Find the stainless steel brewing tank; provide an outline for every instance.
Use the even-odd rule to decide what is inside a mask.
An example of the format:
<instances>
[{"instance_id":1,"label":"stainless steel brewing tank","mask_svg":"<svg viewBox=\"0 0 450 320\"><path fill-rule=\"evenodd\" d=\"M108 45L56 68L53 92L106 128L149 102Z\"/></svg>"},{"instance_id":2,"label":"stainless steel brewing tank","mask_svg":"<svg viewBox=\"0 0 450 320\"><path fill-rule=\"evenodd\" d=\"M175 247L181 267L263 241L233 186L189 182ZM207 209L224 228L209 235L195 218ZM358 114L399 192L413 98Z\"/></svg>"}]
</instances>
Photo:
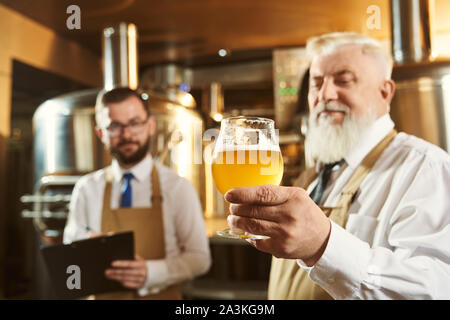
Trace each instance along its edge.
<instances>
[{"instance_id":1,"label":"stainless steel brewing tank","mask_svg":"<svg viewBox=\"0 0 450 320\"><path fill-rule=\"evenodd\" d=\"M34 179L35 189L39 187L39 181L43 176L52 175L81 175L105 167L105 154L103 145L95 133L95 103L99 89L89 89L59 96L48 100L39 106L33 117L34 149Z\"/></svg>"},{"instance_id":2,"label":"stainless steel brewing tank","mask_svg":"<svg viewBox=\"0 0 450 320\"><path fill-rule=\"evenodd\" d=\"M415 135L441 147L448 152L450 151L450 61L437 61L433 62L413 63L396 66L393 71L393 78L396 83L396 91L391 106L391 115L398 129L407 133Z\"/></svg>"},{"instance_id":3,"label":"stainless steel brewing tank","mask_svg":"<svg viewBox=\"0 0 450 320\"><path fill-rule=\"evenodd\" d=\"M191 94L175 89L167 89L159 91L153 90L142 91L143 97L148 99L148 105L151 115L155 117L156 123L156 132L151 136L150 151L153 157L165 165L171 168L179 175L185 178L191 182L195 188L200 198L203 208L205 208L205 170L203 158L203 141L202 137L204 128L204 122L202 117L195 109L196 104L194 99Z\"/></svg>"}]
</instances>

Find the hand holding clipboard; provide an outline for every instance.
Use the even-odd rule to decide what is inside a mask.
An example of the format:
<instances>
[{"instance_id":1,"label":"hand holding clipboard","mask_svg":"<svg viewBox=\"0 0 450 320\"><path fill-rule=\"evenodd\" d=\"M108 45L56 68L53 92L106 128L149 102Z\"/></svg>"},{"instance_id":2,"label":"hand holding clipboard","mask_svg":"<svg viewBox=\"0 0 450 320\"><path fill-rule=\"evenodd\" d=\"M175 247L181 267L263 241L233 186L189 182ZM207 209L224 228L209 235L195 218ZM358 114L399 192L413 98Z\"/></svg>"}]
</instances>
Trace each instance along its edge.
<instances>
[{"instance_id":1,"label":"hand holding clipboard","mask_svg":"<svg viewBox=\"0 0 450 320\"><path fill-rule=\"evenodd\" d=\"M114 280L119 282L126 288L133 289L137 289L141 288L144 284L146 280L147 276L147 267L145 259L136 254L134 260L116 260L111 263L111 267L105 270L105 276L109 279ZM87 226L85 230L89 232L89 238L99 237L105 235L94 231ZM112 233L108 235L112 235Z\"/></svg>"},{"instance_id":2,"label":"hand holding clipboard","mask_svg":"<svg viewBox=\"0 0 450 320\"><path fill-rule=\"evenodd\" d=\"M124 290L128 290L118 282L110 279L105 276L105 270L111 267L112 261L134 260L135 256L134 251L134 237L133 232L124 232L110 235L104 235L74 242L66 245L54 245L41 248L42 253L47 266L49 277L57 298L62 299L70 299L83 297L93 294Z\"/></svg>"},{"instance_id":3,"label":"hand holding clipboard","mask_svg":"<svg viewBox=\"0 0 450 320\"><path fill-rule=\"evenodd\" d=\"M125 287L131 289L137 289L141 288L144 284L146 280L147 276L147 269L146 262L143 258L136 254L134 260L117 260L112 262L111 267L113 268L108 268L105 272L105 276L109 279L117 281L121 283Z\"/></svg>"}]
</instances>

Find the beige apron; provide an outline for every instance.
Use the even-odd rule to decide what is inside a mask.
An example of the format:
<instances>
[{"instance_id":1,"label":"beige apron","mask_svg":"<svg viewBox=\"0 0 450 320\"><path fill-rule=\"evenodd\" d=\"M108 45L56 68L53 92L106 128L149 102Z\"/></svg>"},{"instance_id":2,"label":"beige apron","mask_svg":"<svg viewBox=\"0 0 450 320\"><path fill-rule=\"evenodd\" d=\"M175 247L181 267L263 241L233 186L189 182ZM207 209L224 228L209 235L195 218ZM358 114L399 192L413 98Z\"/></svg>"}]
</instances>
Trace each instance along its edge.
<instances>
[{"instance_id":1,"label":"beige apron","mask_svg":"<svg viewBox=\"0 0 450 320\"><path fill-rule=\"evenodd\" d=\"M309 278L308 273L298 266L295 259L280 259L273 257L270 274L268 292L268 299L303 300L323 300L332 298L327 292ZM360 165L355 171L346 185L343 191L336 207L321 207L322 211L334 222L342 227L345 227L348 215L348 211L353 197L364 179L371 170L377 160L398 132L393 129L364 159ZM297 181L295 185L306 189L311 182L316 178L317 174L313 168L304 171Z\"/></svg>"},{"instance_id":2,"label":"beige apron","mask_svg":"<svg viewBox=\"0 0 450 320\"><path fill-rule=\"evenodd\" d=\"M101 220L101 233L129 231L134 231L135 253L146 260L161 259L165 258L165 246L162 203L162 199L158 174L156 166L153 166L151 179L152 187L152 208L123 208L111 209L110 205L111 201L111 186L112 176L109 170L107 170L107 179L104 193L102 217ZM142 297L138 295L135 290L131 291L114 292L96 295L95 298L101 300L108 299L112 300L123 299L158 300L181 299L181 287L179 284L170 286L159 293Z\"/></svg>"}]
</instances>

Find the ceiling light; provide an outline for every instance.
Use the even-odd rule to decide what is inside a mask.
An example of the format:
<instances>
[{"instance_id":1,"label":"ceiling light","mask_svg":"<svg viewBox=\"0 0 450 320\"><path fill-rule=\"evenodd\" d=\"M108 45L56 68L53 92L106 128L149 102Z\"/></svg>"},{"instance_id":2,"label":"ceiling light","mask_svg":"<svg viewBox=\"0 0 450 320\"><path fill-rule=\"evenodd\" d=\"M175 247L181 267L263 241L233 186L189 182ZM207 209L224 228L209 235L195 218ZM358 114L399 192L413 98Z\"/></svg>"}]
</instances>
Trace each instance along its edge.
<instances>
[{"instance_id":1,"label":"ceiling light","mask_svg":"<svg viewBox=\"0 0 450 320\"><path fill-rule=\"evenodd\" d=\"M217 114L214 114L213 118L216 122L220 122L223 118L223 115L219 113L215 113Z\"/></svg>"},{"instance_id":2,"label":"ceiling light","mask_svg":"<svg viewBox=\"0 0 450 320\"><path fill-rule=\"evenodd\" d=\"M218 55L222 57L224 57L228 55L228 51L225 49L221 49L218 51Z\"/></svg>"}]
</instances>

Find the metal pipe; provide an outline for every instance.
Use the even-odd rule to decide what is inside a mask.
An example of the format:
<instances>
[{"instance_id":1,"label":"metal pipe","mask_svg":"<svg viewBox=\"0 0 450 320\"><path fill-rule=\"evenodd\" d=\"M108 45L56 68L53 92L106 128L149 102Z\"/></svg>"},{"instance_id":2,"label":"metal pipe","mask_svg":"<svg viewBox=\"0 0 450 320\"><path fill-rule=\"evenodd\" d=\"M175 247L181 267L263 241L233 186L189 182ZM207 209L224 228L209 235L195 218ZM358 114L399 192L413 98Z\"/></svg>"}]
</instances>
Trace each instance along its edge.
<instances>
[{"instance_id":1,"label":"metal pipe","mask_svg":"<svg viewBox=\"0 0 450 320\"><path fill-rule=\"evenodd\" d=\"M430 59L432 55L430 25L430 5L429 0L390 0L391 12L391 28L392 52L394 60L397 64L426 61Z\"/></svg>"},{"instance_id":2,"label":"metal pipe","mask_svg":"<svg viewBox=\"0 0 450 320\"><path fill-rule=\"evenodd\" d=\"M137 89L138 85L137 47L137 29L135 25L121 22L117 25L108 27L103 30L104 40L103 44L104 70L104 90L110 90L117 87L128 87L132 89Z\"/></svg>"},{"instance_id":3,"label":"metal pipe","mask_svg":"<svg viewBox=\"0 0 450 320\"><path fill-rule=\"evenodd\" d=\"M223 119L224 99L223 91L222 86L221 84L217 82L213 82L210 86L210 115L215 121L219 122Z\"/></svg>"}]
</instances>

